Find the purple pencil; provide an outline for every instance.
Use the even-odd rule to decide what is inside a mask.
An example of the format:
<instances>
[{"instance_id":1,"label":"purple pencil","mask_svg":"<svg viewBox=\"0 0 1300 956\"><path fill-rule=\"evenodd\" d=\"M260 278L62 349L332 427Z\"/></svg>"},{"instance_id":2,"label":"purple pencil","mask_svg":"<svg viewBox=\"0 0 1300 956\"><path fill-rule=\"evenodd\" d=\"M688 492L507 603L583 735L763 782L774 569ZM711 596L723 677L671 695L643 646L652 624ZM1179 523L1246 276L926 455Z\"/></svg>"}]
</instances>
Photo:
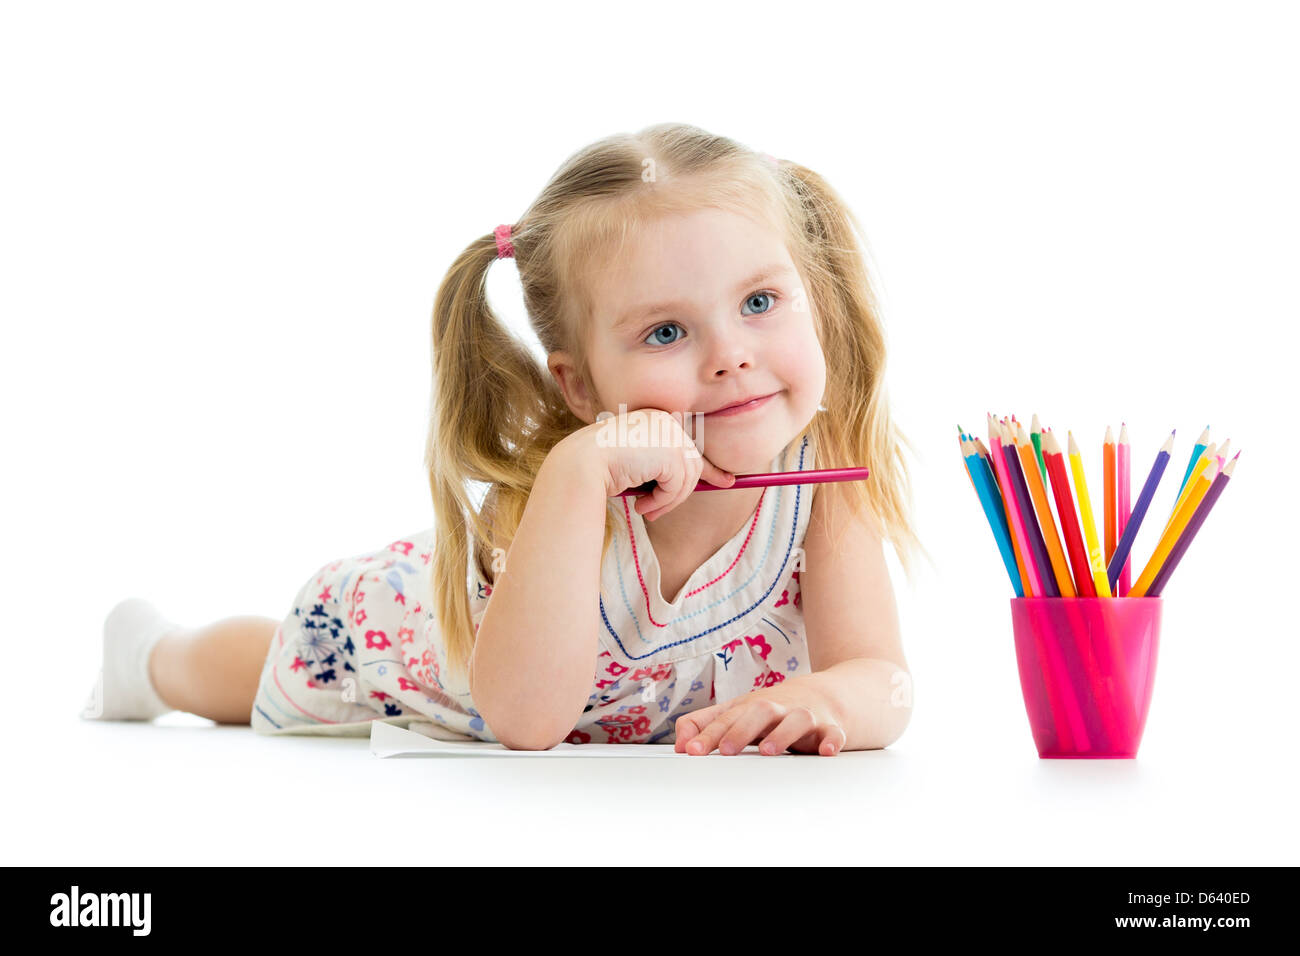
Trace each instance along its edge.
<instances>
[{"instance_id":1,"label":"purple pencil","mask_svg":"<svg viewBox=\"0 0 1300 956\"><path fill-rule=\"evenodd\" d=\"M1041 584L1047 593L1035 596L1042 597L1061 597L1050 561L1014 441L1009 436L1002 446L1010 483L1019 508L1034 560L1040 570Z\"/></svg>"},{"instance_id":2,"label":"purple pencil","mask_svg":"<svg viewBox=\"0 0 1300 956\"><path fill-rule=\"evenodd\" d=\"M1147 597L1156 597L1160 595L1167 580L1179 563L1200 528L1230 479L1240 451L1225 468L1221 471L1199 506L1147 591Z\"/></svg>"},{"instance_id":3,"label":"purple pencil","mask_svg":"<svg viewBox=\"0 0 1300 956\"><path fill-rule=\"evenodd\" d=\"M1120 570L1126 562L1137 533L1171 456L1173 440L1177 429L1174 429L1158 453L1141 492L1109 563L1107 569L1107 576L1112 593L1116 593L1115 589Z\"/></svg>"}]
</instances>

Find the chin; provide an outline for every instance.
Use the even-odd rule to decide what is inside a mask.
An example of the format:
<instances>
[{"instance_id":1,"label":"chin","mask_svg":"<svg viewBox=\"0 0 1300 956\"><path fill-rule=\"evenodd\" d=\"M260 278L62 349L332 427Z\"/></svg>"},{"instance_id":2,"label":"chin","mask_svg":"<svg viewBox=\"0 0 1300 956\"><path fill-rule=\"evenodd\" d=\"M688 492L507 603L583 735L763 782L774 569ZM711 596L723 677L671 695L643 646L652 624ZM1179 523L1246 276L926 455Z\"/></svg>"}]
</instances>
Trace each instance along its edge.
<instances>
[{"instance_id":1,"label":"chin","mask_svg":"<svg viewBox=\"0 0 1300 956\"><path fill-rule=\"evenodd\" d=\"M735 474L766 472L772 461L789 442L798 431L785 435L786 425L779 428L760 426L736 430L734 435L720 435L721 428L715 430L712 436L701 447L702 454L718 467Z\"/></svg>"}]
</instances>

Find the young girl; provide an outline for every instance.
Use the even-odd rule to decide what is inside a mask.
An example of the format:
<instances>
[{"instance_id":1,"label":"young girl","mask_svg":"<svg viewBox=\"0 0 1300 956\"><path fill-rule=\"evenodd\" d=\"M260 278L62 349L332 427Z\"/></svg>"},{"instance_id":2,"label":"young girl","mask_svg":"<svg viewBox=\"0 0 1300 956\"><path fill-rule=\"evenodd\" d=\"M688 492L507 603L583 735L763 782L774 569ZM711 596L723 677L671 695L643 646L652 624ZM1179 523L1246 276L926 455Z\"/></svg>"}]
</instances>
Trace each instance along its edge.
<instances>
[{"instance_id":1,"label":"young girl","mask_svg":"<svg viewBox=\"0 0 1300 956\"><path fill-rule=\"evenodd\" d=\"M119 603L105 620L103 674L90 717L147 720L174 708L269 734L367 735L374 719L416 727L436 738L494 740L510 748L543 749L565 742L672 742L682 754L737 753L753 742L763 754L882 748L899 738L911 714L911 687L881 541L890 540L910 577L909 549L921 548L910 524L907 472L884 394L884 338L852 214L819 175L687 125L665 124L598 142L569 158L518 222L474 240L453 263L436 296L433 317L433 412L426 453L435 527L398 537L374 552L330 561L304 583L283 621L239 616L193 630L177 626L140 598ZM546 370L487 306L486 272L500 257L516 260L530 323L547 355ZM804 471L818 467L867 466L866 481L693 492L698 479L727 487L738 473ZM652 494L622 497L619 493L652 481Z\"/></svg>"}]
</instances>

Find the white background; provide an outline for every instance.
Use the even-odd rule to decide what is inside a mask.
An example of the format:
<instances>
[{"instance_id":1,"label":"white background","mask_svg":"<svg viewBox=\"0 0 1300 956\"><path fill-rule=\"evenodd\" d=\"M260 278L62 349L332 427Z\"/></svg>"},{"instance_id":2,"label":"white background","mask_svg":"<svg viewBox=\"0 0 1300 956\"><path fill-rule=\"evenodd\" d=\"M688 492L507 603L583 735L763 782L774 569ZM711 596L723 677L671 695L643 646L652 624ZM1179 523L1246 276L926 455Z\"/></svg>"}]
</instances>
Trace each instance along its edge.
<instances>
[{"instance_id":1,"label":"white background","mask_svg":"<svg viewBox=\"0 0 1300 956\"><path fill-rule=\"evenodd\" d=\"M1294 394L1298 257L1297 12L1284 4L422 4L256 3L7 4L0 13L0 269L5 715L17 744L4 797L9 860L41 863L326 862L357 846L376 799L402 831L432 815L442 861L582 860L632 825L704 828L688 862L1297 863L1293 774L1296 680ZM362 742L265 739L189 717L157 725L84 725L76 716L98 670L101 619L120 597L141 595L190 625L232 614L285 615L297 587L326 560L376 548L433 522L421 463L429 397L429 322L434 289L464 245L519 215L566 156L597 138L667 120L686 121L822 172L862 219L884 303L893 411L914 444L915 520L936 562L909 582L893 562L916 711L904 738L883 753L726 764L716 755L671 774L666 761L375 762ZM1181 475L1200 429L1242 451L1234 479L1168 587L1154 701L1137 761L1038 761L1016 678L1005 572L958 455L957 424L983 433L986 411L1075 432L1098 508L1104 428L1130 426L1135 495L1164 436L1178 428L1171 473ZM513 262L492 268L493 305L522 317ZM327 805L332 839L286 829ZM1133 553L1146 560L1161 522L1147 521ZM1167 516L1176 484L1166 479L1151 513Z\"/></svg>"}]
</instances>

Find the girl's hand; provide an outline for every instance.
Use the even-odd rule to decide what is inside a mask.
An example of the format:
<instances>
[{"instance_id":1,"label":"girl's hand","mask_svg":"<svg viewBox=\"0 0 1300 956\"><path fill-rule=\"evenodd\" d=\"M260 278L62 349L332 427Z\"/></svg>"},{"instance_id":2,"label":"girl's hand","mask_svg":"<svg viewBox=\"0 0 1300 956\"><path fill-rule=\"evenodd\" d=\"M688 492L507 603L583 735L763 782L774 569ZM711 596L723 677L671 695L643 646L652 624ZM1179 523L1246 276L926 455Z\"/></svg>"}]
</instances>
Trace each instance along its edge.
<instances>
[{"instance_id":1,"label":"girl's hand","mask_svg":"<svg viewBox=\"0 0 1300 956\"><path fill-rule=\"evenodd\" d=\"M779 754L788 748L797 752L831 756L839 752L846 743L846 735L825 699L816 691L796 680L749 692L724 704L716 704L682 716L676 721L675 752L696 755L708 755L716 746L721 754L738 754L751 742L759 741L759 754Z\"/></svg>"},{"instance_id":2,"label":"girl's hand","mask_svg":"<svg viewBox=\"0 0 1300 956\"><path fill-rule=\"evenodd\" d=\"M626 412L622 424L615 415L587 426L565 439L579 444L598 461L608 498L653 480L658 485L652 492L636 498L632 507L647 520L653 520L681 504L693 491L701 478L720 487L729 487L736 478L706 459L675 417L664 410L646 408ZM631 436L637 434L649 437L645 443L621 444L616 440L619 435Z\"/></svg>"}]
</instances>

